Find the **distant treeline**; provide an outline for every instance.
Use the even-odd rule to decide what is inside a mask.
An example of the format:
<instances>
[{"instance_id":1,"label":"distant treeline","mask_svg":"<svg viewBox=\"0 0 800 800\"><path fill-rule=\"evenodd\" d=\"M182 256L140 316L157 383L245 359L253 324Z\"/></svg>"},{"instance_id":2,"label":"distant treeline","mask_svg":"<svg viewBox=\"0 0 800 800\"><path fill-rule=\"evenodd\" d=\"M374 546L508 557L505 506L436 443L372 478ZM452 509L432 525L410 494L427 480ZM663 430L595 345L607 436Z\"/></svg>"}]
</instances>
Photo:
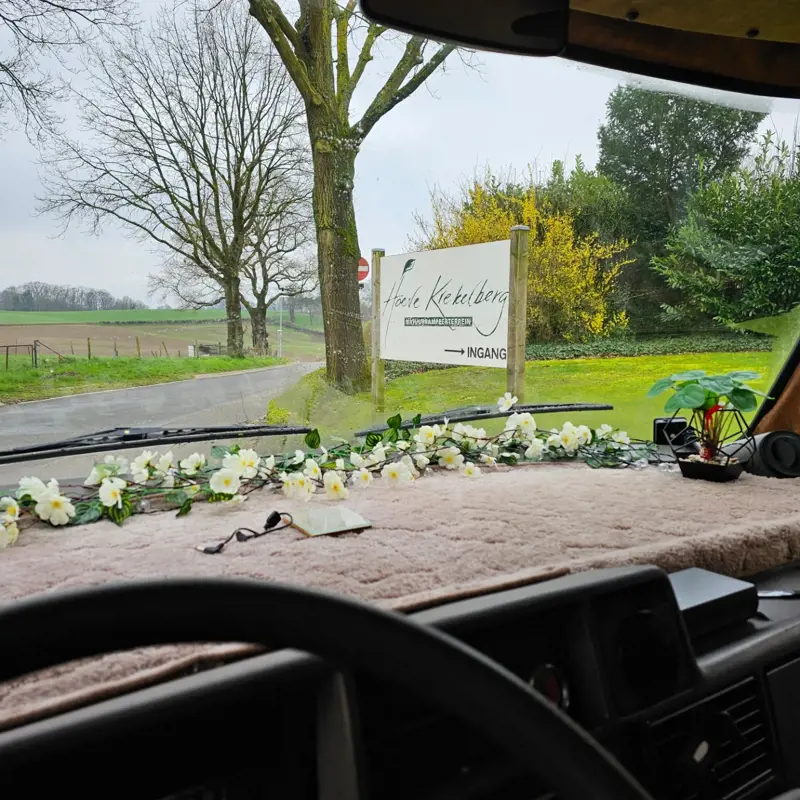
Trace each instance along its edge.
<instances>
[{"instance_id":1,"label":"distant treeline","mask_svg":"<svg viewBox=\"0 0 800 800\"><path fill-rule=\"evenodd\" d=\"M126 296L117 298L107 291L83 287L61 286L37 281L8 287L0 291L0 310L15 311L71 311L128 310L148 308L146 304Z\"/></svg>"}]
</instances>

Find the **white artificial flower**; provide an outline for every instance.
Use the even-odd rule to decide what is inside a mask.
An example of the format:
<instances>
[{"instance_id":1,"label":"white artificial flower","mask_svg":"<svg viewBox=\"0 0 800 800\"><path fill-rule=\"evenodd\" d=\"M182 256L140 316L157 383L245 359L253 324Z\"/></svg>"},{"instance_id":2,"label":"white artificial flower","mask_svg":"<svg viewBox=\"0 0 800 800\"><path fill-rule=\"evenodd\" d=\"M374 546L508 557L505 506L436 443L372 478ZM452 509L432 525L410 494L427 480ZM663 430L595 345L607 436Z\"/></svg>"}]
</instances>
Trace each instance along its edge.
<instances>
[{"instance_id":1,"label":"white artificial flower","mask_svg":"<svg viewBox=\"0 0 800 800\"><path fill-rule=\"evenodd\" d=\"M558 432L549 435L546 442L546 446L549 448L557 448L561 447L560 437Z\"/></svg>"},{"instance_id":2,"label":"white artificial flower","mask_svg":"<svg viewBox=\"0 0 800 800\"><path fill-rule=\"evenodd\" d=\"M207 462L205 455L198 453L194 453L189 456L180 462L180 467L186 475L191 476L196 475L198 471L204 468Z\"/></svg>"},{"instance_id":3,"label":"white artificial flower","mask_svg":"<svg viewBox=\"0 0 800 800\"><path fill-rule=\"evenodd\" d=\"M241 485L240 476L232 469L223 467L212 475L209 484L211 491L217 494L223 494L232 495L237 493Z\"/></svg>"},{"instance_id":4,"label":"white artificial flower","mask_svg":"<svg viewBox=\"0 0 800 800\"><path fill-rule=\"evenodd\" d=\"M99 498L102 504L107 507L117 506L118 508L122 507L123 496L122 492L127 484L123 479L113 478L104 478L101 483L99 491Z\"/></svg>"},{"instance_id":5,"label":"white artificial flower","mask_svg":"<svg viewBox=\"0 0 800 800\"><path fill-rule=\"evenodd\" d=\"M265 478L272 474L275 468L275 455L271 455L268 457L261 459L258 470L258 477Z\"/></svg>"},{"instance_id":6,"label":"white artificial flower","mask_svg":"<svg viewBox=\"0 0 800 800\"><path fill-rule=\"evenodd\" d=\"M372 472L363 467L353 474L353 479L355 484L362 487L369 486L373 480Z\"/></svg>"},{"instance_id":7,"label":"white artificial flower","mask_svg":"<svg viewBox=\"0 0 800 800\"><path fill-rule=\"evenodd\" d=\"M392 485L401 485L412 480L412 476L404 464L397 462L384 465L381 471L382 478Z\"/></svg>"},{"instance_id":8,"label":"white artificial flower","mask_svg":"<svg viewBox=\"0 0 800 800\"><path fill-rule=\"evenodd\" d=\"M506 420L504 428L504 431L509 432L516 431L521 415L515 412L510 415Z\"/></svg>"},{"instance_id":9,"label":"white artificial flower","mask_svg":"<svg viewBox=\"0 0 800 800\"><path fill-rule=\"evenodd\" d=\"M429 425L423 425L414 435L414 440L418 445L422 445L424 448L432 444L436 441L436 435L433 428Z\"/></svg>"},{"instance_id":10,"label":"white artificial flower","mask_svg":"<svg viewBox=\"0 0 800 800\"><path fill-rule=\"evenodd\" d=\"M372 452L368 458L368 463L371 465L379 464L385 461L387 457L386 448L381 442L374 447Z\"/></svg>"},{"instance_id":11,"label":"white artificial flower","mask_svg":"<svg viewBox=\"0 0 800 800\"><path fill-rule=\"evenodd\" d=\"M236 472L239 477L248 479L256 477L258 470L259 457L255 450L249 449L242 449L235 453L229 453L225 455L222 461L222 467Z\"/></svg>"},{"instance_id":12,"label":"white artificial flower","mask_svg":"<svg viewBox=\"0 0 800 800\"><path fill-rule=\"evenodd\" d=\"M533 460L539 460L541 457L545 449L545 444L540 439L535 438L530 441L524 455L526 459Z\"/></svg>"},{"instance_id":13,"label":"white artificial flower","mask_svg":"<svg viewBox=\"0 0 800 800\"><path fill-rule=\"evenodd\" d=\"M43 482L39 478L33 477L24 477L19 480L19 487L16 493L17 499L22 499L29 497L35 501L39 495L43 494L47 488Z\"/></svg>"},{"instance_id":14,"label":"white artificial flower","mask_svg":"<svg viewBox=\"0 0 800 800\"><path fill-rule=\"evenodd\" d=\"M580 445L586 445L591 443L592 439L592 434L591 430L587 425L581 425L577 427L576 432L579 444Z\"/></svg>"},{"instance_id":15,"label":"white artificial flower","mask_svg":"<svg viewBox=\"0 0 800 800\"><path fill-rule=\"evenodd\" d=\"M489 466L497 466L497 460L495 456L486 453L482 453L480 457L481 462Z\"/></svg>"},{"instance_id":16,"label":"white artificial flower","mask_svg":"<svg viewBox=\"0 0 800 800\"><path fill-rule=\"evenodd\" d=\"M608 438L613 431L612 426L607 424L602 424L595 432L596 439L601 440Z\"/></svg>"},{"instance_id":17,"label":"white artificial flower","mask_svg":"<svg viewBox=\"0 0 800 800\"><path fill-rule=\"evenodd\" d=\"M0 498L0 517L5 522L12 522L18 520L20 515L20 509L16 500L8 495L4 497Z\"/></svg>"},{"instance_id":18,"label":"white artificial flower","mask_svg":"<svg viewBox=\"0 0 800 800\"><path fill-rule=\"evenodd\" d=\"M16 522L11 519L0 524L0 549L13 545L18 540L19 531Z\"/></svg>"},{"instance_id":19,"label":"white artificial flower","mask_svg":"<svg viewBox=\"0 0 800 800\"><path fill-rule=\"evenodd\" d=\"M314 459L308 458L305 462L304 472L307 477L313 480L318 480L322 478L322 471L317 463Z\"/></svg>"},{"instance_id":20,"label":"white artificial flower","mask_svg":"<svg viewBox=\"0 0 800 800\"><path fill-rule=\"evenodd\" d=\"M414 456L414 459L416 466L419 470L423 470L427 468L430 463L430 459L425 455L421 453L419 453Z\"/></svg>"},{"instance_id":21,"label":"white artificial flower","mask_svg":"<svg viewBox=\"0 0 800 800\"><path fill-rule=\"evenodd\" d=\"M305 460L305 453L301 450L295 450L295 455L291 463L294 465L302 464Z\"/></svg>"},{"instance_id":22,"label":"white artificial flower","mask_svg":"<svg viewBox=\"0 0 800 800\"><path fill-rule=\"evenodd\" d=\"M145 450L131 462L131 470L133 474L138 474L145 473L149 476L151 470L156 470L156 459L158 458L158 454L152 451Z\"/></svg>"},{"instance_id":23,"label":"white artificial flower","mask_svg":"<svg viewBox=\"0 0 800 800\"><path fill-rule=\"evenodd\" d=\"M567 428L566 425L558 435L556 436L560 447L562 447L567 454L571 454L575 452L579 445L579 440L577 430L573 428Z\"/></svg>"},{"instance_id":24,"label":"white artificial flower","mask_svg":"<svg viewBox=\"0 0 800 800\"><path fill-rule=\"evenodd\" d=\"M610 435L614 442L620 444L630 444L630 439L626 431L616 431Z\"/></svg>"},{"instance_id":25,"label":"white artificial flower","mask_svg":"<svg viewBox=\"0 0 800 800\"><path fill-rule=\"evenodd\" d=\"M166 474L158 473L154 476L158 479L158 487L164 489L170 489L174 488L175 484L175 474L171 472Z\"/></svg>"},{"instance_id":26,"label":"white artificial flower","mask_svg":"<svg viewBox=\"0 0 800 800\"><path fill-rule=\"evenodd\" d=\"M68 524L70 518L75 517L75 510L73 505L69 499L59 493L58 488L54 489L48 488L45 492L40 494L38 498L34 509L37 516L41 519L48 522L54 526L60 526Z\"/></svg>"},{"instance_id":27,"label":"white artificial flower","mask_svg":"<svg viewBox=\"0 0 800 800\"><path fill-rule=\"evenodd\" d=\"M508 411L518 402L518 398L509 392L505 392L503 396L498 399L497 403L499 411L504 412Z\"/></svg>"},{"instance_id":28,"label":"white artificial flower","mask_svg":"<svg viewBox=\"0 0 800 800\"><path fill-rule=\"evenodd\" d=\"M335 466L336 470L340 470L341 471L345 470L345 463L343 458L337 458L335 462Z\"/></svg>"},{"instance_id":29,"label":"white artificial flower","mask_svg":"<svg viewBox=\"0 0 800 800\"><path fill-rule=\"evenodd\" d=\"M403 464L412 476L413 477L418 477L419 473L416 468L415 464L410 455L405 455L401 458L400 463Z\"/></svg>"},{"instance_id":30,"label":"white artificial flower","mask_svg":"<svg viewBox=\"0 0 800 800\"><path fill-rule=\"evenodd\" d=\"M326 492L328 498L333 499L345 499L349 493L340 476L335 470L329 470L324 475L323 482Z\"/></svg>"},{"instance_id":31,"label":"white artificial flower","mask_svg":"<svg viewBox=\"0 0 800 800\"><path fill-rule=\"evenodd\" d=\"M115 476L128 470L129 465L127 459L121 456L115 456L110 454L105 456L103 462L96 462L83 484L87 486L96 486L100 484L104 478Z\"/></svg>"},{"instance_id":32,"label":"white artificial flower","mask_svg":"<svg viewBox=\"0 0 800 800\"><path fill-rule=\"evenodd\" d=\"M458 447L449 447L440 451L438 463L440 467L443 467L449 470L454 470L460 468L464 461L464 457Z\"/></svg>"},{"instance_id":33,"label":"white artificial flower","mask_svg":"<svg viewBox=\"0 0 800 800\"><path fill-rule=\"evenodd\" d=\"M460 470L461 474L467 477L476 477L480 476L481 472L480 468L476 464L469 462L463 464Z\"/></svg>"},{"instance_id":34,"label":"white artificial flower","mask_svg":"<svg viewBox=\"0 0 800 800\"><path fill-rule=\"evenodd\" d=\"M156 472L162 475L168 474L173 468L173 456L172 451L170 451L160 457L156 463Z\"/></svg>"},{"instance_id":35,"label":"white artificial flower","mask_svg":"<svg viewBox=\"0 0 800 800\"><path fill-rule=\"evenodd\" d=\"M410 442L406 440L398 440L396 443L396 448L401 451L404 451L408 449L410 445Z\"/></svg>"},{"instance_id":36,"label":"white artificial flower","mask_svg":"<svg viewBox=\"0 0 800 800\"><path fill-rule=\"evenodd\" d=\"M522 414L518 414L516 424L519 431L526 437L531 437L536 432L537 428L534 417L531 413L527 412Z\"/></svg>"},{"instance_id":37,"label":"white artificial flower","mask_svg":"<svg viewBox=\"0 0 800 800\"><path fill-rule=\"evenodd\" d=\"M314 483L302 472L294 472L284 480L284 492L287 497L298 497L301 499L308 500L315 489Z\"/></svg>"},{"instance_id":38,"label":"white artificial flower","mask_svg":"<svg viewBox=\"0 0 800 800\"><path fill-rule=\"evenodd\" d=\"M361 469L366 466L366 461L360 454L355 452L351 452L349 457L352 464L356 469Z\"/></svg>"}]
</instances>

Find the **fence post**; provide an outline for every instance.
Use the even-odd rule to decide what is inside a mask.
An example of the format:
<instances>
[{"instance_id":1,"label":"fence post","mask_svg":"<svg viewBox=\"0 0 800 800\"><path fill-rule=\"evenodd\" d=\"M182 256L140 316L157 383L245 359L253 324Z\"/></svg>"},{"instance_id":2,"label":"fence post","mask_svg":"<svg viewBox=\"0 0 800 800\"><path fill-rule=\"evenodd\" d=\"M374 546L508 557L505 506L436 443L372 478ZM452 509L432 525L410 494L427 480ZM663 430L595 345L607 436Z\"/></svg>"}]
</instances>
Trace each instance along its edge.
<instances>
[{"instance_id":1,"label":"fence post","mask_svg":"<svg viewBox=\"0 0 800 800\"><path fill-rule=\"evenodd\" d=\"M38 340L34 340L32 352L33 354L33 364L36 369L38 366Z\"/></svg>"},{"instance_id":2,"label":"fence post","mask_svg":"<svg viewBox=\"0 0 800 800\"><path fill-rule=\"evenodd\" d=\"M381 357L380 326L380 268L381 260L385 253L384 249L377 248L372 250L372 312L371 335L372 367L372 396L374 409L381 413L384 409L384 367Z\"/></svg>"},{"instance_id":3,"label":"fence post","mask_svg":"<svg viewBox=\"0 0 800 800\"><path fill-rule=\"evenodd\" d=\"M168 359L169 357L169 353L166 346L165 342L162 339L162 343L161 343L165 354Z\"/></svg>"},{"instance_id":4,"label":"fence post","mask_svg":"<svg viewBox=\"0 0 800 800\"><path fill-rule=\"evenodd\" d=\"M6 346L5 367L6 371L10 370L9 369L9 355L10 347Z\"/></svg>"},{"instance_id":5,"label":"fence post","mask_svg":"<svg viewBox=\"0 0 800 800\"><path fill-rule=\"evenodd\" d=\"M76 354L74 352L74 347L72 342L70 340L70 345L71 353L72 355Z\"/></svg>"},{"instance_id":6,"label":"fence post","mask_svg":"<svg viewBox=\"0 0 800 800\"><path fill-rule=\"evenodd\" d=\"M136 340L137 358L140 359L142 358L141 351L141 347L140 340L138 335L137 334L135 338Z\"/></svg>"},{"instance_id":7,"label":"fence post","mask_svg":"<svg viewBox=\"0 0 800 800\"><path fill-rule=\"evenodd\" d=\"M87 346L88 360L92 359L91 338L87 336Z\"/></svg>"},{"instance_id":8,"label":"fence post","mask_svg":"<svg viewBox=\"0 0 800 800\"><path fill-rule=\"evenodd\" d=\"M118 355L117 341L115 336L113 339L113 352L114 358L118 358L119 353Z\"/></svg>"},{"instance_id":9,"label":"fence post","mask_svg":"<svg viewBox=\"0 0 800 800\"><path fill-rule=\"evenodd\" d=\"M509 287L508 328L507 351L507 390L517 397L519 403L524 403L526 325L527 303L527 287L530 227L522 225L511 227Z\"/></svg>"}]
</instances>

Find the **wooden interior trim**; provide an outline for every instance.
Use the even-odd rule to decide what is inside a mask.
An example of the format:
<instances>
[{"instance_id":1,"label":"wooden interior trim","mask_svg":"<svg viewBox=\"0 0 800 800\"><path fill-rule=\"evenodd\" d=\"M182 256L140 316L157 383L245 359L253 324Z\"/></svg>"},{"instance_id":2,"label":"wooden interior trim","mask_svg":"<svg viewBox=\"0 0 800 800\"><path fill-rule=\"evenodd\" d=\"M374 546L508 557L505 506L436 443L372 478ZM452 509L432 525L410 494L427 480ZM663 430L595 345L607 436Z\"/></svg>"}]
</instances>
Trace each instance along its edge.
<instances>
[{"instance_id":1,"label":"wooden interior trim","mask_svg":"<svg viewBox=\"0 0 800 800\"><path fill-rule=\"evenodd\" d=\"M780 430L787 430L792 431L800 435L800 366L798 366L781 393L770 410L757 425L754 433L759 434Z\"/></svg>"},{"instance_id":2,"label":"wooden interior trim","mask_svg":"<svg viewBox=\"0 0 800 800\"><path fill-rule=\"evenodd\" d=\"M641 74L654 74L665 79L712 86L716 88L765 95L792 97L800 97L800 46L781 43L687 32L575 11L569 15L569 43L563 56L578 61Z\"/></svg>"},{"instance_id":3,"label":"wooden interior trim","mask_svg":"<svg viewBox=\"0 0 800 800\"><path fill-rule=\"evenodd\" d=\"M570 0L571 10L624 20L635 18L637 23L670 28L683 31L740 38L755 38L773 42L800 43L800 0Z\"/></svg>"}]
</instances>

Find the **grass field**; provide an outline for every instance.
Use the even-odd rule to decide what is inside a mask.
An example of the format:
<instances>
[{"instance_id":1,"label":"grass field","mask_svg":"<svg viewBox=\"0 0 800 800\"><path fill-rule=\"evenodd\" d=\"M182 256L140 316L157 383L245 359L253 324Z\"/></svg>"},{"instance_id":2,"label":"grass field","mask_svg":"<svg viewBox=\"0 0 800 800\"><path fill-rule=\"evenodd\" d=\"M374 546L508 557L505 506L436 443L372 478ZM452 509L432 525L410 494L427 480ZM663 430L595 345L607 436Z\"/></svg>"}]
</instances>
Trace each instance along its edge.
<instances>
[{"instance_id":1,"label":"grass field","mask_svg":"<svg viewBox=\"0 0 800 800\"><path fill-rule=\"evenodd\" d=\"M137 310L82 311L64 312L33 312L0 310L0 325L98 324L103 323L125 324L147 322L188 322L215 320L225 320L225 310L216 309L182 310L142 309ZM294 325L315 330L322 330L322 314L309 314L305 312L296 312ZM279 324L280 314L279 310L270 310L268 314L268 322L276 326ZM282 316L285 323L289 323L289 314L286 310ZM248 319L248 313L243 309L243 318Z\"/></svg>"},{"instance_id":2,"label":"grass field","mask_svg":"<svg viewBox=\"0 0 800 800\"><path fill-rule=\"evenodd\" d=\"M277 365L285 362L276 358L256 357L241 359L218 357L172 359L162 358L139 359L122 357L115 359L111 358L75 359L60 361L55 357L42 357L38 369L31 368L29 359L11 357L8 372L0 367L0 403L6 403L76 394L92 391L121 388L184 380L199 374L219 373Z\"/></svg>"},{"instance_id":3,"label":"grass field","mask_svg":"<svg viewBox=\"0 0 800 800\"><path fill-rule=\"evenodd\" d=\"M526 366L526 403L585 402L612 404L615 410L588 413L540 415L536 422L543 428L559 426L568 419L596 427L605 422L626 430L631 436L649 439L652 435L652 419L662 415L666 396L648 399L645 394L657 379L674 372L701 368L712 374L740 369L754 370L766 377L752 385L763 390L769 389L771 377L768 371L771 355L767 352L752 353L724 353L528 362ZM341 394L326 384L320 372L311 373L275 401L276 407L290 410L293 421L310 423L327 436L346 437L357 429L367 427L399 412L406 418L418 413L430 413L472 404L493 404L505 389L505 371L497 369L463 367L409 375L386 384L386 413L374 414L368 394L351 397Z\"/></svg>"}]
</instances>

